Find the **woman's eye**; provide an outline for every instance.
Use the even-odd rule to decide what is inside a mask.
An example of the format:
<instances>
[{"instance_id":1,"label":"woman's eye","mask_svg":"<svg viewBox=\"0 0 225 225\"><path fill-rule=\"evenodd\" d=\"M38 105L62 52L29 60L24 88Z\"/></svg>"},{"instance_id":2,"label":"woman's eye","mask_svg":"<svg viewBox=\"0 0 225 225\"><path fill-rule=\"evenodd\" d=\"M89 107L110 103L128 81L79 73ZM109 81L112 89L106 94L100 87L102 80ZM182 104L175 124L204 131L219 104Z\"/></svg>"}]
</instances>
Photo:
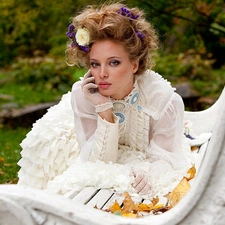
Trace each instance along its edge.
<instances>
[{"instance_id":1,"label":"woman's eye","mask_svg":"<svg viewBox=\"0 0 225 225\"><path fill-rule=\"evenodd\" d=\"M94 67L100 66L99 65L99 63L95 62L91 62L91 66Z\"/></svg>"},{"instance_id":2,"label":"woman's eye","mask_svg":"<svg viewBox=\"0 0 225 225\"><path fill-rule=\"evenodd\" d=\"M110 62L110 65L115 66L119 65L120 63L120 61L116 60L114 60Z\"/></svg>"}]
</instances>

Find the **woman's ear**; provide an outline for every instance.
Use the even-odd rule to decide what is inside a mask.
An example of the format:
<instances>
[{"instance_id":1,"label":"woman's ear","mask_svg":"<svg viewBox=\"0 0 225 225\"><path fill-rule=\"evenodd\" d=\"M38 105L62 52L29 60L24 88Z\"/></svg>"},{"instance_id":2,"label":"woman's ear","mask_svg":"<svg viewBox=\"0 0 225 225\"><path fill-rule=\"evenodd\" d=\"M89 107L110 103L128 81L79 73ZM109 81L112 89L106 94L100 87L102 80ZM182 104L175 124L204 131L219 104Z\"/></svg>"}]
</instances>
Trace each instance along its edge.
<instances>
[{"instance_id":1,"label":"woman's ear","mask_svg":"<svg viewBox=\"0 0 225 225\"><path fill-rule=\"evenodd\" d=\"M133 73L136 73L139 67L139 61L137 60L136 59L133 63Z\"/></svg>"}]
</instances>

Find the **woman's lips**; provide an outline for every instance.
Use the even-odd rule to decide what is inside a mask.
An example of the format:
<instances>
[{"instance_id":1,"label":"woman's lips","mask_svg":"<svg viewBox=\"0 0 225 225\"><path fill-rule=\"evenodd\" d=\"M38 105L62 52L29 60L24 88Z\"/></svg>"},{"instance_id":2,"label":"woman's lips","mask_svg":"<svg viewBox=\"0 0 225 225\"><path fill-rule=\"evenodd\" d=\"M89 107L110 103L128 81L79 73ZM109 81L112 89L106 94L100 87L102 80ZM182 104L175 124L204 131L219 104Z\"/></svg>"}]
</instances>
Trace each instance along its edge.
<instances>
[{"instance_id":1,"label":"woman's lips","mask_svg":"<svg viewBox=\"0 0 225 225\"><path fill-rule=\"evenodd\" d=\"M110 87L111 85L111 83L105 82L100 82L98 86L102 89L106 89Z\"/></svg>"}]
</instances>

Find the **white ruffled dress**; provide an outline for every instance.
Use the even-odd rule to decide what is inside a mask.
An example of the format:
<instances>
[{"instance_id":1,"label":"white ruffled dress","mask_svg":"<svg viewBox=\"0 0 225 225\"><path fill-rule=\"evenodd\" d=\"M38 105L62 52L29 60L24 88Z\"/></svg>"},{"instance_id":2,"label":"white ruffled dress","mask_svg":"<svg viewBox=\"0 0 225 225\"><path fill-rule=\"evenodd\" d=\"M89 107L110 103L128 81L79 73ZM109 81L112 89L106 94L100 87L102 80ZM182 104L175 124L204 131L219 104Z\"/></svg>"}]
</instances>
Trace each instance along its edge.
<instances>
[{"instance_id":1,"label":"white ruffled dress","mask_svg":"<svg viewBox=\"0 0 225 225\"><path fill-rule=\"evenodd\" d=\"M183 120L184 106L181 97L175 93L169 82L153 71L147 70L144 74L135 77L134 87L130 94L123 100L113 100L114 123L110 123L98 116L93 106L85 100L81 88L81 80L75 83L71 92L64 95L58 104L50 108L46 114L34 124L32 129L21 143L22 150L21 154L22 158L18 163L21 168L18 174L19 178L18 185L26 185L63 195L72 190L79 191L88 186L99 188L113 188L119 192L127 191L131 193L136 193L132 187L133 177L129 174L134 170L142 170L147 172L152 185L151 197L158 195L163 195L173 190L185 174L192 162L189 145L185 145L183 132Z\"/></svg>"}]
</instances>

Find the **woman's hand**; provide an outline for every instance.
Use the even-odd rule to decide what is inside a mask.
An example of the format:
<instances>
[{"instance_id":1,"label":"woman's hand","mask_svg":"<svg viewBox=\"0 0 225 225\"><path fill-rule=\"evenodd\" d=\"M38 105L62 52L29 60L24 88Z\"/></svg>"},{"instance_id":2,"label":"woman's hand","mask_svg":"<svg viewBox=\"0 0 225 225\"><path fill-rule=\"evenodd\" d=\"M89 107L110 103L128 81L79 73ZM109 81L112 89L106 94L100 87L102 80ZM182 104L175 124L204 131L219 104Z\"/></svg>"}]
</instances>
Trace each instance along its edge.
<instances>
[{"instance_id":1,"label":"woman's hand","mask_svg":"<svg viewBox=\"0 0 225 225\"><path fill-rule=\"evenodd\" d=\"M90 69L84 76L83 82L82 84L82 88L84 95L85 99L91 103L96 108L96 112L102 112L107 110L113 107L112 101L111 101L110 97L107 97L100 94L98 90L98 85L97 85L94 83L95 79L91 74Z\"/></svg>"},{"instance_id":2,"label":"woman's hand","mask_svg":"<svg viewBox=\"0 0 225 225\"><path fill-rule=\"evenodd\" d=\"M148 174L142 170L138 171L133 171L132 174L133 175L135 179L133 185L132 183L133 189L134 187L137 192L138 193L142 195L149 194L151 193L151 183L149 181Z\"/></svg>"}]
</instances>

